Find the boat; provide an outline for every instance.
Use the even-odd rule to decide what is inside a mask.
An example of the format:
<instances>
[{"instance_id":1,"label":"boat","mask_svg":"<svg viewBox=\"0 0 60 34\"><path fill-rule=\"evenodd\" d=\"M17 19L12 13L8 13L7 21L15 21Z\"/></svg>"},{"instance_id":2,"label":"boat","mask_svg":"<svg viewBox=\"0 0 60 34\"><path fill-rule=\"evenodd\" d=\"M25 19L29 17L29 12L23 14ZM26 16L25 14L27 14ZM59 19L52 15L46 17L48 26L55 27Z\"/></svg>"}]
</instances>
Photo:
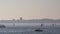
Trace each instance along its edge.
<instances>
[{"instance_id":1,"label":"boat","mask_svg":"<svg viewBox=\"0 0 60 34\"><path fill-rule=\"evenodd\" d=\"M39 29L37 29L33 31L37 32L43 32L43 30Z\"/></svg>"},{"instance_id":2,"label":"boat","mask_svg":"<svg viewBox=\"0 0 60 34\"><path fill-rule=\"evenodd\" d=\"M6 28L6 26L4 25L0 25L0 28Z\"/></svg>"}]
</instances>

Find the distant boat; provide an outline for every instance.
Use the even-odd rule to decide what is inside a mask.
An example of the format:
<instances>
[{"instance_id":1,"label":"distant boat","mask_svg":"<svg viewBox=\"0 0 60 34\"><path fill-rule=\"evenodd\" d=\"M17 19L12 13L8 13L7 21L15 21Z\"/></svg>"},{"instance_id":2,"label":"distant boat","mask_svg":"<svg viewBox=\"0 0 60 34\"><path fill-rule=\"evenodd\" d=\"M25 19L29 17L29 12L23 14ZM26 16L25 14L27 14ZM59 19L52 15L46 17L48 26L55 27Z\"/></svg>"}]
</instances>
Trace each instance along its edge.
<instances>
[{"instance_id":1,"label":"distant boat","mask_svg":"<svg viewBox=\"0 0 60 34\"><path fill-rule=\"evenodd\" d=\"M44 31L40 29L37 29L33 31L39 32L43 32Z\"/></svg>"},{"instance_id":2,"label":"distant boat","mask_svg":"<svg viewBox=\"0 0 60 34\"><path fill-rule=\"evenodd\" d=\"M42 27L45 25L41 24L41 28Z\"/></svg>"},{"instance_id":3,"label":"distant boat","mask_svg":"<svg viewBox=\"0 0 60 34\"><path fill-rule=\"evenodd\" d=\"M5 28L7 26L3 25L0 25L0 28Z\"/></svg>"}]
</instances>

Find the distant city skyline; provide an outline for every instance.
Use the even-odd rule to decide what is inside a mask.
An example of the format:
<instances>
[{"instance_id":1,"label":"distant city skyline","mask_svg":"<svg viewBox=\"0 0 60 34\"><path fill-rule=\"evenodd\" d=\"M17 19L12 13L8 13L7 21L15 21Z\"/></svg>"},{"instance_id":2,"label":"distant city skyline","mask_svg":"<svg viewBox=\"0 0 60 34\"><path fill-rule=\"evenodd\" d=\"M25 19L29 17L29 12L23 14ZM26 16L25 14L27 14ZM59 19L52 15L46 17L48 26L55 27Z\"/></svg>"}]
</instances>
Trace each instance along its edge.
<instances>
[{"instance_id":1,"label":"distant city skyline","mask_svg":"<svg viewBox=\"0 0 60 34\"><path fill-rule=\"evenodd\" d=\"M0 0L0 20L11 19L20 19L18 18L23 17L23 19L38 19L47 18L56 19L60 19L60 0Z\"/></svg>"}]
</instances>

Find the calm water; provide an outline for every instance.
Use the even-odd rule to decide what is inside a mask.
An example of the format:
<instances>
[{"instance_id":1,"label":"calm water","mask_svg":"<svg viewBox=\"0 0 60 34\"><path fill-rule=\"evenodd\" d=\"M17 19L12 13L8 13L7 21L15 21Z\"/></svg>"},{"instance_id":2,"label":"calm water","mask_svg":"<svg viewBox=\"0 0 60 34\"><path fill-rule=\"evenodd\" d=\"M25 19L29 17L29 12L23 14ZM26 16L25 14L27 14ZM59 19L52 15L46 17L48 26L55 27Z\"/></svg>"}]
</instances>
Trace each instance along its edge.
<instances>
[{"instance_id":1,"label":"calm water","mask_svg":"<svg viewBox=\"0 0 60 34\"><path fill-rule=\"evenodd\" d=\"M30 23L28 24L28 23L15 23L15 26L13 24L10 23L10 24L9 23L7 24L5 23L5 24L7 27L6 28L0 28L0 34L60 34L60 25L59 25L60 23L57 23L58 25L55 26L51 26L51 23L44 23L45 26L42 27L40 26L41 23ZM37 32L33 30L36 30L36 29L42 29L43 30L43 32ZM4 23L1 23L1 24L4 24ZM47 25L47 26L46 25ZM9 27L8 27L9 26ZM11 27L10 26L11 26ZM18 26L18 27L17 27Z\"/></svg>"},{"instance_id":2,"label":"calm water","mask_svg":"<svg viewBox=\"0 0 60 34\"><path fill-rule=\"evenodd\" d=\"M9 27L11 28L7 27L9 28L0 28L0 34L60 34L60 27L40 27L40 29L44 30L42 31L44 32L38 32L34 31L34 30L39 28L39 27L11 27L13 28Z\"/></svg>"}]
</instances>

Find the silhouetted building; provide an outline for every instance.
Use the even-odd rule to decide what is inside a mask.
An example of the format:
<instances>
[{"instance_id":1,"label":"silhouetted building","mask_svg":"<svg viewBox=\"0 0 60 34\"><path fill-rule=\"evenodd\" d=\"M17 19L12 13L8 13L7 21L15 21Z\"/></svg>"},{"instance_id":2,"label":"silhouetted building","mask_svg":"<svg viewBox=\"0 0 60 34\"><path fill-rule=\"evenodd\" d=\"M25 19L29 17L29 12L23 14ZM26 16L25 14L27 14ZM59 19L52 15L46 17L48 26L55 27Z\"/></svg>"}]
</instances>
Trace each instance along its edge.
<instances>
[{"instance_id":1,"label":"silhouetted building","mask_svg":"<svg viewBox=\"0 0 60 34\"><path fill-rule=\"evenodd\" d=\"M21 16L20 18L21 22L23 19Z\"/></svg>"}]
</instances>

